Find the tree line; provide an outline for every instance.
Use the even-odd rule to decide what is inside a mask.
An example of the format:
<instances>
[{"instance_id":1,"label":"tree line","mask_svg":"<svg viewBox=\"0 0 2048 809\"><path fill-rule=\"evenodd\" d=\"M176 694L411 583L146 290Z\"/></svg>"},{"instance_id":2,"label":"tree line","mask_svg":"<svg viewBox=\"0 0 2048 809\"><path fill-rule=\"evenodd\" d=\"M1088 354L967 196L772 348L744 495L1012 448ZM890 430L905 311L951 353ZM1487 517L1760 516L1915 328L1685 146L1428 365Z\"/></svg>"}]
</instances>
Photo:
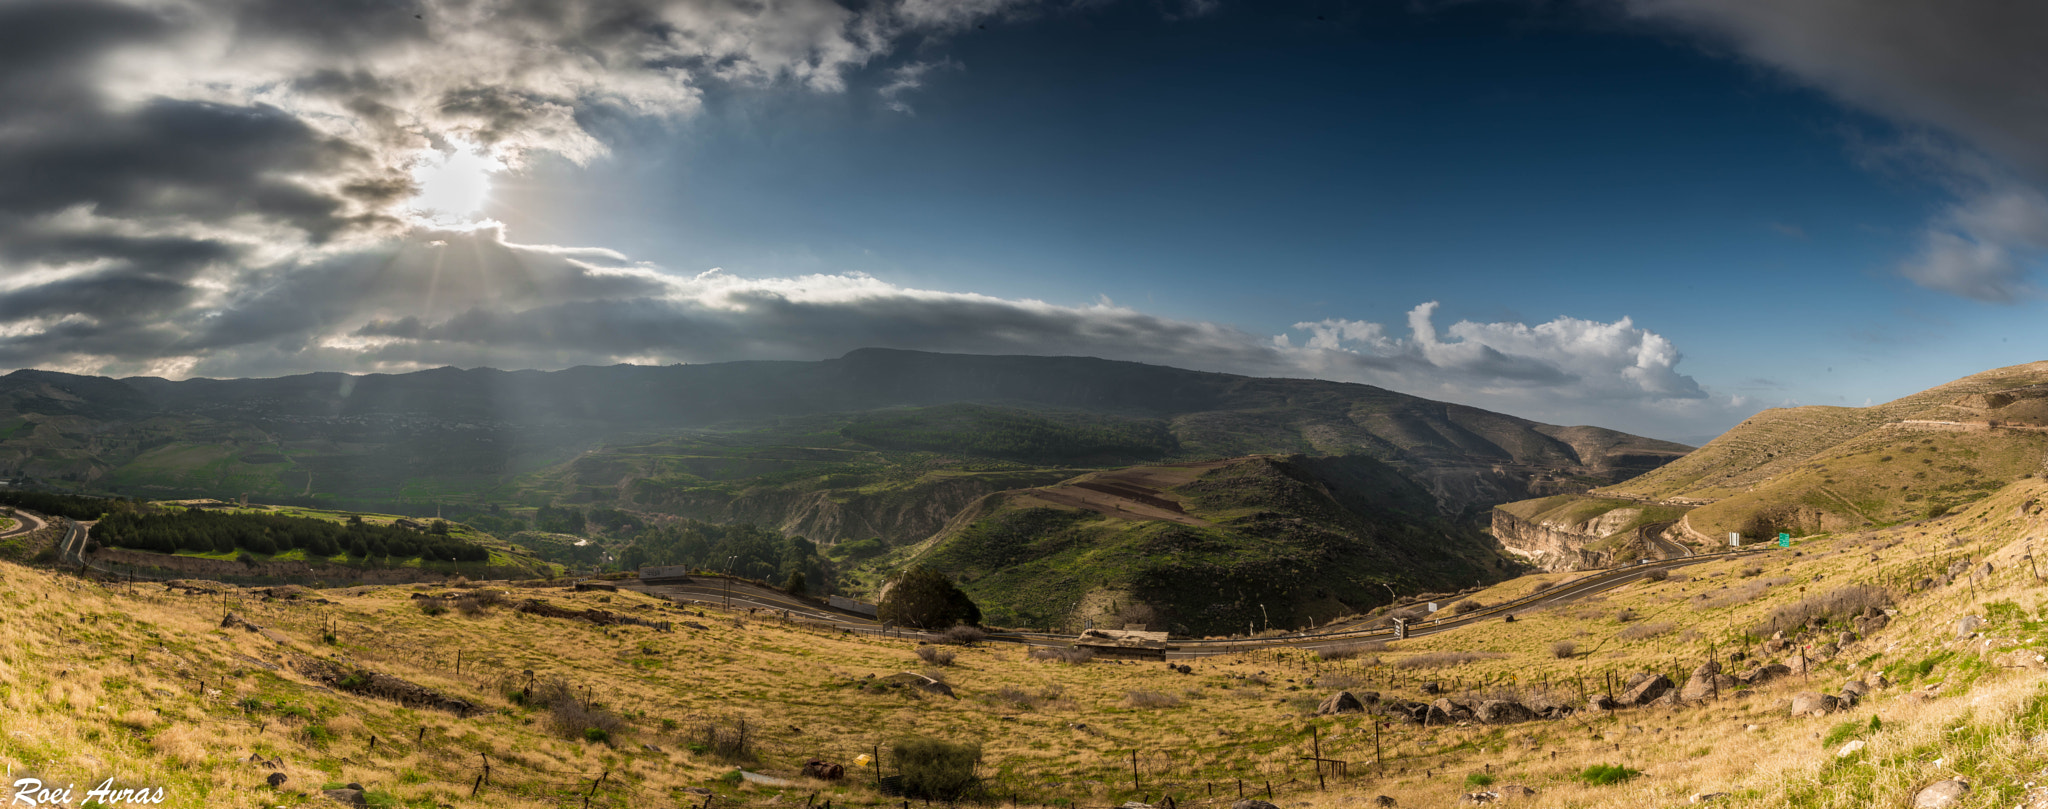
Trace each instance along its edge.
<instances>
[{"instance_id":1,"label":"tree line","mask_svg":"<svg viewBox=\"0 0 2048 809\"><path fill-rule=\"evenodd\" d=\"M40 514L87 521L98 519L110 510L123 510L133 506L129 501L104 498L34 491L0 491L0 506L24 509Z\"/></svg>"},{"instance_id":2,"label":"tree line","mask_svg":"<svg viewBox=\"0 0 2048 809\"><path fill-rule=\"evenodd\" d=\"M780 533L749 524L722 525L691 520L683 521L641 531L619 557L621 567L628 571L647 566L681 565L765 581L785 583L792 591L811 594L831 593L834 571L814 542L800 536L783 537Z\"/></svg>"},{"instance_id":3,"label":"tree line","mask_svg":"<svg viewBox=\"0 0 2048 809\"><path fill-rule=\"evenodd\" d=\"M372 525L354 516L345 524L310 518L281 515L234 513L194 509L145 514L124 511L107 515L93 529L94 540L106 545L161 552L232 552L238 550L267 555L303 549L309 556L332 557L346 553L350 558L421 559L449 562L487 562L490 552L478 544L447 535L447 524L437 520L426 534L394 525Z\"/></svg>"}]
</instances>

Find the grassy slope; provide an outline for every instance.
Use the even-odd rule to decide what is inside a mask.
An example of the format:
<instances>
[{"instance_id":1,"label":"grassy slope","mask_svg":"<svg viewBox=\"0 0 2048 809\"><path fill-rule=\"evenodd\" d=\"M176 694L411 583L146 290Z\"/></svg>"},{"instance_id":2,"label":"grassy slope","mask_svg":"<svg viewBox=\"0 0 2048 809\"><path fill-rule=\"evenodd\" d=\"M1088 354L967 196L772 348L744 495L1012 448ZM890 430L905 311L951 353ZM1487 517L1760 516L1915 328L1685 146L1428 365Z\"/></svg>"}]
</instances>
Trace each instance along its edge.
<instances>
[{"instance_id":1,"label":"grassy slope","mask_svg":"<svg viewBox=\"0 0 2048 809\"><path fill-rule=\"evenodd\" d=\"M458 522L449 522L449 537L483 545L492 555L485 562L444 562L415 557L398 562L396 566L441 572L451 575L480 575L480 571L495 568L501 576L507 570L523 571L534 578L547 578L559 574L561 567L536 558L531 552L488 533ZM315 519L342 524L352 517L359 517L371 525L389 525L403 518L393 515L296 507L253 506L222 509L234 513L264 513ZM309 556L302 548L275 554L255 554L240 550L225 552L180 551L177 555L220 560L234 560L246 554L258 562L297 561L315 565L365 566L364 560L340 554L330 557Z\"/></svg>"},{"instance_id":2,"label":"grassy slope","mask_svg":"<svg viewBox=\"0 0 2048 809\"><path fill-rule=\"evenodd\" d=\"M751 768L789 777L811 755L842 762L903 732L982 742L995 788L1036 806L1066 800L1101 806L1169 791L1199 799L1211 784L1233 798L1234 778L1278 783L1285 804L1320 809L1355 805L1355 795L1391 794L1404 806L1450 804L1471 772L1537 788L1536 807L1626 807L1679 804L1696 791L1733 791L1735 807L1860 807L1895 804L1926 780L1962 774L1977 786L1964 807L2013 806L2042 761L2033 739L2048 728L2042 678L1985 666L1980 655L2014 647L2047 648L2041 620L2048 590L2033 584L2018 539L2041 530L2048 483L2020 482L1961 513L1924 526L1806 541L1792 552L1705 565L1662 583L1633 585L1596 601L1399 644L1368 663L1317 664L1301 655L1264 652L1198 661L1192 677L1141 664L1072 667L1027 660L1018 647L969 648L947 673L960 700L868 693L848 685L861 677L920 668L909 642L824 635L771 623L687 617L708 627L663 634L637 627L611 629L497 611L480 617L422 615L400 587L325 592L326 608L242 598L234 609L287 635L292 650L362 663L480 702L489 712L466 720L315 687L275 664L282 649L257 634L217 628L222 598L168 593L158 586L108 587L0 564L0 756L15 773L60 782L164 785L172 807L309 804L298 791L350 780L404 805L542 807L578 801L597 773L611 774L592 802L600 806L699 804L683 787L712 787L732 803L763 804L782 789L717 782L732 764L687 749L688 738L663 730L662 719L748 718L761 748ZM1414 698L1414 680L1491 680L1511 687L1638 668L1687 667L1780 604L1854 580L1889 580L1967 556L1995 567L1973 590L1962 582L1902 601L1894 625L1849 649L1810 677L1698 707L1656 708L1504 727L1387 728L1379 742L1391 759L1386 777L1372 776L1373 726L1354 717L1310 719L1313 702L1334 687L1368 688ZM547 730L544 714L507 702L508 675L526 669L593 688L600 706L636 715L612 745L565 739ZM1839 717L1786 718L1783 701L1796 690L1826 688L1883 669L1901 682ZM1318 726L1325 755L1350 760L1353 777L1320 794L1304 783L1305 725ZM531 592L558 603L675 618L643 596ZM857 777L837 785L801 781L781 803L818 791L838 805L888 806ZM1590 764L1624 763L1649 774L1617 787L1584 787L1569 776ZM1621 608L1682 627L1661 635L1617 641ZM1841 760L1819 738L1845 723L1863 730L1870 747ZM1446 669L1395 665L1439 651L1502 655ZM246 763L251 752L283 759L284 795L259 785L268 771ZM1954 641L1953 620L1965 613L1990 616L1983 640ZM1756 597L1706 609L1689 602L1767 580ZM479 752L492 757L492 786L471 800ZM1506 582L1483 599L1529 591L1553 574ZM1142 792L1128 786L1130 750L1141 750ZM1578 643L1580 655L1560 661L1546 651L1558 639ZM327 622L339 625L338 646L318 641Z\"/></svg>"}]
</instances>

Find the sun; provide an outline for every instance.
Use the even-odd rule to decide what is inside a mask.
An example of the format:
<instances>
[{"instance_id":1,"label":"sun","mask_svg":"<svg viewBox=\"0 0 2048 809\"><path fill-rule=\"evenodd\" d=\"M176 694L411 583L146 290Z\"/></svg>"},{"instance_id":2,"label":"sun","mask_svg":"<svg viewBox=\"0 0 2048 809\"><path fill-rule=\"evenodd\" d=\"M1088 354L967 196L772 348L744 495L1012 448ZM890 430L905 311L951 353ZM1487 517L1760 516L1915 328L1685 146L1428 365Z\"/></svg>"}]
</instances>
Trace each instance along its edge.
<instances>
[{"instance_id":1,"label":"sun","mask_svg":"<svg viewBox=\"0 0 2048 809\"><path fill-rule=\"evenodd\" d=\"M420 192L408 202L408 207L430 223L445 226L459 226L477 223L490 195L493 174L506 168L500 161L474 148L460 145L448 152L428 152L415 163L412 174Z\"/></svg>"}]
</instances>

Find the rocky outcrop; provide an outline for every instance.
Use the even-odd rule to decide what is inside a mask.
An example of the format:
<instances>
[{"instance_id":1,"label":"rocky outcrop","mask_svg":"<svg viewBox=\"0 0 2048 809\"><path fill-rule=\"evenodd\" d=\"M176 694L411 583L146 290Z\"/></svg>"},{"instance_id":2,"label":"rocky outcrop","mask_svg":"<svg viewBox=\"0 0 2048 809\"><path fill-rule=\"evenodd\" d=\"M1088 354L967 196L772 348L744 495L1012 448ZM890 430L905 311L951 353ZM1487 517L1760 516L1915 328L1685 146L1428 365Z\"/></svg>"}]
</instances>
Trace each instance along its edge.
<instances>
[{"instance_id":1,"label":"rocky outcrop","mask_svg":"<svg viewBox=\"0 0 2048 809\"><path fill-rule=\"evenodd\" d=\"M1054 483L1072 474L1068 471L1047 471L1015 478L935 477L895 489L875 493L809 488L802 485L754 487L732 493L702 489L672 488L653 481L638 481L625 496L633 506L713 523L748 523L773 527L785 534L803 536L823 545L880 536L893 544L921 540L939 531L948 521L981 498L1005 489Z\"/></svg>"},{"instance_id":2,"label":"rocky outcrop","mask_svg":"<svg viewBox=\"0 0 2048 809\"><path fill-rule=\"evenodd\" d=\"M1614 560L1610 552L1586 550L1587 546L1602 539L1601 535L1590 534L1576 526L1563 526L1525 520L1497 507L1492 512L1492 533L1505 549L1521 557L1533 565L1550 572L1571 571L1609 566Z\"/></svg>"}]
</instances>

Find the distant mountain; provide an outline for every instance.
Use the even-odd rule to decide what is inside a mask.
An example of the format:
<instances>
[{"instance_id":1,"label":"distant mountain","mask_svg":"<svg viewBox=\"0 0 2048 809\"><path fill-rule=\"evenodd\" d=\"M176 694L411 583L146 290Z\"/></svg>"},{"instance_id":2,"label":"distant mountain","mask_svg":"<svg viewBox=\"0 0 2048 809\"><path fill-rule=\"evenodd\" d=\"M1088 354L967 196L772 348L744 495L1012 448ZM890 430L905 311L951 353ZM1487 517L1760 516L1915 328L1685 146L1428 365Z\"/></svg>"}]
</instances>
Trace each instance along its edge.
<instances>
[{"instance_id":1,"label":"distant mountain","mask_svg":"<svg viewBox=\"0 0 2048 809\"><path fill-rule=\"evenodd\" d=\"M1448 513L1622 480L1680 457L1688 447L1593 427L1560 427L1357 384L1236 376L1082 357L982 356L865 349L820 362L740 362L704 365L581 367L556 372L438 369L398 375L311 374L271 379L113 379L28 370L0 377L0 474L133 494L257 495L418 511L439 504L606 502L783 524L778 485L813 491L833 488L830 481L806 481L809 472L879 474L901 483L906 470L1097 468L1151 460L1229 457L1258 453L1367 456L1389 464L1428 489ZM906 532L937 528L931 517L898 522ZM851 527L816 537L828 541L858 535Z\"/></svg>"}]
</instances>

